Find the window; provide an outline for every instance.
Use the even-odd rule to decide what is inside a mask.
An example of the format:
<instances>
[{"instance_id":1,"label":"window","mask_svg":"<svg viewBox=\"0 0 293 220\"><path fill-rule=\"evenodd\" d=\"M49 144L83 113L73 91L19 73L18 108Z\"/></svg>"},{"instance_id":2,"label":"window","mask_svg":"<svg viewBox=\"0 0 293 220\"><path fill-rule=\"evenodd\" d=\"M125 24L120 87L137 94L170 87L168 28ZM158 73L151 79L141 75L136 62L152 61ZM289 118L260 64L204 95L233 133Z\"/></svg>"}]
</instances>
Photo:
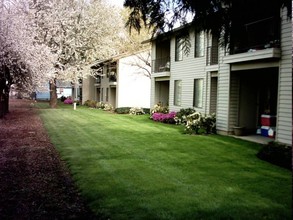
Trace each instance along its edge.
<instances>
[{"instance_id":1,"label":"window","mask_svg":"<svg viewBox=\"0 0 293 220\"><path fill-rule=\"evenodd\" d=\"M174 83L174 105L179 106L181 105L181 101L182 85L182 81L180 80L175 80Z\"/></svg>"},{"instance_id":2,"label":"window","mask_svg":"<svg viewBox=\"0 0 293 220\"><path fill-rule=\"evenodd\" d=\"M194 82L194 98L193 102L194 107L202 108L203 96L203 79L195 79Z\"/></svg>"},{"instance_id":3,"label":"window","mask_svg":"<svg viewBox=\"0 0 293 220\"><path fill-rule=\"evenodd\" d=\"M103 95L104 90L105 89L101 88L101 101L105 100L103 98L104 93Z\"/></svg>"},{"instance_id":4,"label":"window","mask_svg":"<svg viewBox=\"0 0 293 220\"><path fill-rule=\"evenodd\" d=\"M179 37L176 37L175 48L175 61L179 61L183 60L183 39Z\"/></svg>"},{"instance_id":5,"label":"window","mask_svg":"<svg viewBox=\"0 0 293 220\"><path fill-rule=\"evenodd\" d=\"M200 57L204 56L204 32L202 31L203 32L196 33L195 38L195 57Z\"/></svg>"}]
</instances>

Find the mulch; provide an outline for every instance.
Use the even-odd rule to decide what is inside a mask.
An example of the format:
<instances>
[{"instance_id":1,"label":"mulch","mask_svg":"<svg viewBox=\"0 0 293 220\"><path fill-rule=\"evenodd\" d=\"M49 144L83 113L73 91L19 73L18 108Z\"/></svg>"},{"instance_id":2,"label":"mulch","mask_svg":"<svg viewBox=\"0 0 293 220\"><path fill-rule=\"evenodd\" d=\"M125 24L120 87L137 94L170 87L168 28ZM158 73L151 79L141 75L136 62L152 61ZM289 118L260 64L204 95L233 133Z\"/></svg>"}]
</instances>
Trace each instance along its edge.
<instances>
[{"instance_id":1,"label":"mulch","mask_svg":"<svg viewBox=\"0 0 293 220\"><path fill-rule=\"evenodd\" d=\"M69 171L51 142L36 109L30 106L32 101L17 99L12 99L10 102L10 108L9 112L4 118L0 119L0 215L0 219L74 219L97 219L94 214L90 211L75 185Z\"/></svg>"}]
</instances>

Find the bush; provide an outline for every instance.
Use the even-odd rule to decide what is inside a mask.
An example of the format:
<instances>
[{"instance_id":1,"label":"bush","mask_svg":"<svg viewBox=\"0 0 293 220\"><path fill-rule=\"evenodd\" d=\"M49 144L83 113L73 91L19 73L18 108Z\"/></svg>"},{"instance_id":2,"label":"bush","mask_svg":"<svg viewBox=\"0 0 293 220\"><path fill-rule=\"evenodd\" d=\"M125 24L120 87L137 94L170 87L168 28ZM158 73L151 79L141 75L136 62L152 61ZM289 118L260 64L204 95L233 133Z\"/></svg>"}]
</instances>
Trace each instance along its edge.
<instances>
[{"instance_id":1,"label":"bush","mask_svg":"<svg viewBox=\"0 0 293 220\"><path fill-rule=\"evenodd\" d=\"M191 108L188 108L184 109L180 109L180 111L176 113L176 117L175 118L176 124L186 124L187 122L187 116L194 113L195 111L195 109Z\"/></svg>"},{"instance_id":2,"label":"bush","mask_svg":"<svg viewBox=\"0 0 293 220\"><path fill-rule=\"evenodd\" d=\"M100 109L104 109L105 107L105 103L101 102L97 102L96 104L96 108Z\"/></svg>"},{"instance_id":3,"label":"bush","mask_svg":"<svg viewBox=\"0 0 293 220\"><path fill-rule=\"evenodd\" d=\"M60 98L61 102L64 102L66 99L66 97L62 95Z\"/></svg>"},{"instance_id":4,"label":"bush","mask_svg":"<svg viewBox=\"0 0 293 220\"><path fill-rule=\"evenodd\" d=\"M145 113L146 114L150 114L150 108L143 108L143 110Z\"/></svg>"},{"instance_id":5,"label":"bush","mask_svg":"<svg viewBox=\"0 0 293 220\"><path fill-rule=\"evenodd\" d=\"M133 107L129 110L129 114L134 115L141 115L145 114L145 113L142 108L134 107Z\"/></svg>"},{"instance_id":6,"label":"bush","mask_svg":"<svg viewBox=\"0 0 293 220\"><path fill-rule=\"evenodd\" d=\"M200 112L195 112L191 114L186 117L186 121L185 130L186 131L189 133L194 133L199 134L199 130L201 126L201 120L202 116Z\"/></svg>"},{"instance_id":7,"label":"bush","mask_svg":"<svg viewBox=\"0 0 293 220\"><path fill-rule=\"evenodd\" d=\"M64 100L64 104L73 104L73 102L71 98L68 98Z\"/></svg>"},{"instance_id":8,"label":"bush","mask_svg":"<svg viewBox=\"0 0 293 220\"><path fill-rule=\"evenodd\" d=\"M201 123L201 127L206 131L204 132L208 134L211 133L216 133L216 114L214 113L210 115L206 115L205 117L202 117Z\"/></svg>"},{"instance_id":9,"label":"bush","mask_svg":"<svg viewBox=\"0 0 293 220\"><path fill-rule=\"evenodd\" d=\"M111 104L107 103L105 103L104 106L103 110L106 111L112 111L113 110L113 106Z\"/></svg>"},{"instance_id":10,"label":"bush","mask_svg":"<svg viewBox=\"0 0 293 220\"><path fill-rule=\"evenodd\" d=\"M216 133L216 116L215 114L203 116L200 112L194 112L186 117L186 121L185 130L187 133L193 133L197 134L204 133L208 134L211 133Z\"/></svg>"},{"instance_id":11,"label":"bush","mask_svg":"<svg viewBox=\"0 0 293 220\"><path fill-rule=\"evenodd\" d=\"M292 147L290 146L284 145L274 142L270 142L270 143L262 147L262 148L257 154L257 156L258 158L271 163L287 169L292 170Z\"/></svg>"},{"instance_id":12,"label":"bush","mask_svg":"<svg viewBox=\"0 0 293 220\"><path fill-rule=\"evenodd\" d=\"M155 121L157 121L170 124L175 124L175 120L174 119L176 115L176 112L172 112L165 114L166 113L162 113L158 112L160 113L154 113L151 115L151 119Z\"/></svg>"},{"instance_id":13,"label":"bush","mask_svg":"<svg viewBox=\"0 0 293 220\"><path fill-rule=\"evenodd\" d=\"M154 107L151 112L152 114L155 113L162 113L167 114L169 111L168 106L164 106L160 103L159 103L155 105L154 106Z\"/></svg>"},{"instance_id":14,"label":"bush","mask_svg":"<svg viewBox=\"0 0 293 220\"><path fill-rule=\"evenodd\" d=\"M87 100L86 102L85 100L84 106L87 106L91 108L96 108L96 106L97 102L93 100Z\"/></svg>"},{"instance_id":15,"label":"bush","mask_svg":"<svg viewBox=\"0 0 293 220\"><path fill-rule=\"evenodd\" d=\"M129 112L131 108L129 107L118 107L120 108L116 108L115 111L117 114L129 114Z\"/></svg>"}]
</instances>

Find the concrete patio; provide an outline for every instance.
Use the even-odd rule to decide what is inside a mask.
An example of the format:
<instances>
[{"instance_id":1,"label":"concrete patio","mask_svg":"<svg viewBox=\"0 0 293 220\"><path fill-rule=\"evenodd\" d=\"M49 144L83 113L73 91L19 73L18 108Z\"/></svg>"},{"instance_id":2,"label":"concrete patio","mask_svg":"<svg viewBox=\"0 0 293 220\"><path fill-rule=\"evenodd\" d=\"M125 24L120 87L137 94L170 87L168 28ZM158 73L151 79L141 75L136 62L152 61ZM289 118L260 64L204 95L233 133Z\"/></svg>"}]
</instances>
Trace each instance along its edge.
<instances>
[{"instance_id":1,"label":"concrete patio","mask_svg":"<svg viewBox=\"0 0 293 220\"><path fill-rule=\"evenodd\" d=\"M259 135L253 135L241 136L237 136L233 135L233 137L249 141L261 144L265 144L264 145L269 143L270 142L274 141L274 138L270 138Z\"/></svg>"}]
</instances>

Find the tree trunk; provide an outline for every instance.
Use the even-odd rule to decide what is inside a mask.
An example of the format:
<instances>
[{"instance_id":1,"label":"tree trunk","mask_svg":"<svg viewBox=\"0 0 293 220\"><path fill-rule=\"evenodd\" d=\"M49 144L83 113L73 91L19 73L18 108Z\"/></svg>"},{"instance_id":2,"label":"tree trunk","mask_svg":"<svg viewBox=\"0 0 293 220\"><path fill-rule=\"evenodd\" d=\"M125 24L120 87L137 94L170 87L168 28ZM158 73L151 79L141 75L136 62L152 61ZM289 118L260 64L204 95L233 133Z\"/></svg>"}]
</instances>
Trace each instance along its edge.
<instances>
[{"instance_id":1,"label":"tree trunk","mask_svg":"<svg viewBox=\"0 0 293 220\"><path fill-rule=\"evenodd\" d=\"M10 113L9 112L9 96L10 88L10 84L8 84L8 86L7 84L5 88L4 99L4 108L5 106L4 110L4 114Z\"/></svg>"},{"instance_id":2,"label":"tree trunk","mask_svg":"<svg viewBox=\"0 0 293 220\"><path fill-rule=\"evenodd\" d=\"M3 94L0 90L0 118L4 117L5 108L4 103ZM0 89L1 91L1 87Z\"/></svg>"},{"instance_id":3,"label":"tree trunk","mask_svg":"<svg viewBox=\"0 0 293 220\"><path fill-rule=\"evenodd\" d=\"M49 103L51 108L56 108L57 106L57 92L56 79L54 79L50 81L50 103Z\"/></svg>"},{"instance_id":4,"label":"tree trunk","mask_svg":"<svg viewBox=\"0 0 293 220\"><path fill-rule=\"evenodd\" d=\"M6 79L3 75L2 78L0 75L0 118L4 117L6 108L5 103L6 105L5 100L5 89Z\"/></svg>"}]
</instances>

